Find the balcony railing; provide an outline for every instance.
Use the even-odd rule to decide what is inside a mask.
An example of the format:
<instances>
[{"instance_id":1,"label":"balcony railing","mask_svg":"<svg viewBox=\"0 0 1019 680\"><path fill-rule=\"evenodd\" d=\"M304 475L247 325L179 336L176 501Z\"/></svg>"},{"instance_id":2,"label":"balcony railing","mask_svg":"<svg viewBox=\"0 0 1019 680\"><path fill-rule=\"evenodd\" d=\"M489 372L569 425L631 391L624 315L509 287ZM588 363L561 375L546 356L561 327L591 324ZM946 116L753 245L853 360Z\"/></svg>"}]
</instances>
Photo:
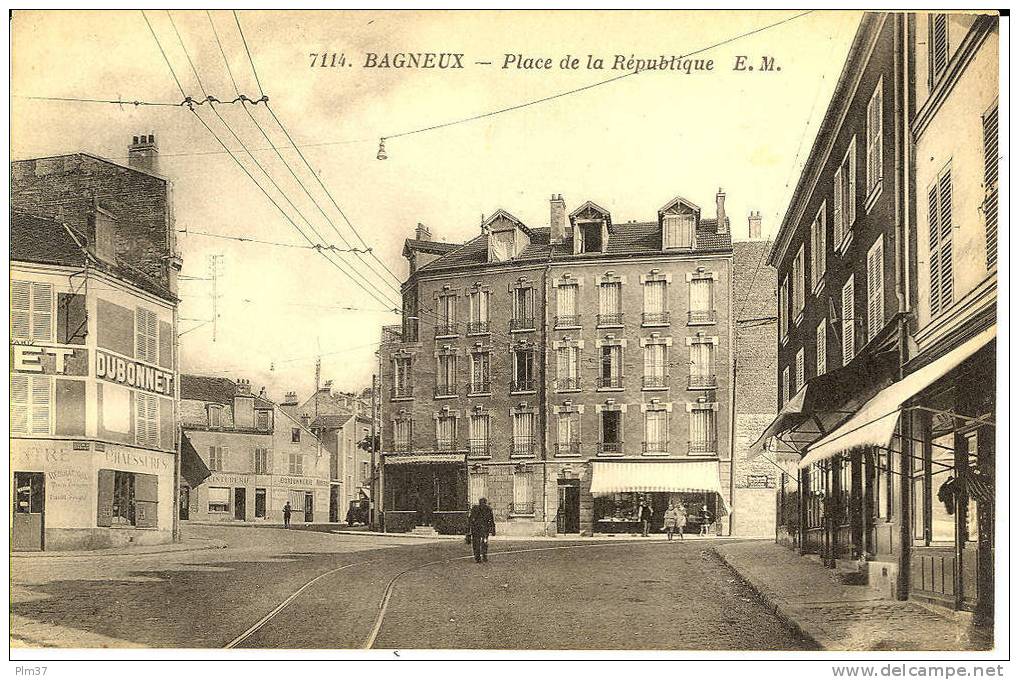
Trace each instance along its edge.
<instances>
[{"instance_id":1,"label":"balcony railing","mask_svg":"<svg viewBox=\"0 0 1019 680\"><path fill-rule=\"evenodd\" d=\"M454 437L454 439L436 440L435 446L435 450L440 451L454 451L458 450L457 445L457 441Z\"/></svg>"},{"instance_id":2,"label":"balcony railing","mask_svg":"<svg viewBox=\"0 0 1019 680\"><path fill-rule=\"evenodd\" d=\"M535 448L535 438L532 436L514 436L511 442L511 456L533 456Z\"/></svg>"},{"instance_id":3,"label":"balcony railing","mask_svg":"<svg viewBox=\"0 0 1019 680\"><path fill-rule=\"evenodd\" d=\"M646 454L668 454L668 440L662 441L643 442L643 452Z\"/></svg>"},{"instance_id":4,"label":"balcony railing","mask_svg":"<svg viewBox=\"0 0 1019 680\"><path fill-rule=\"evenodd\" d=\"M607 377L603 376L598 377L597 382L597 388L622 388L624 379L623 375L618 375L616 376L611 376Z\"/></svg>"},{"instance_id":5,"label":"balcony railing","mask_svg":"<svg viewBox=\"0 0 1019 680\"><path fill-rule=\"evenodd\" d=\"M623 452L623 442L619 441L602 441L598 443L598 455L621 455Z\"/></svg>"},{"instance_id":6,"label":"balcony railing","mask_svg":"<svg viewBox=\"0 0 1019 680\"><path fill-rule=\"evenodd\" d=\"M466 388L468 394L487 394L491 392L491 385L490 381L486 380L484 381L478 381L467 383Z\"/></svg>"},{"instance_id":7,"label":"balcony railing","mask_svg":"<svg viewBox=\"0 0 1019 680\"><path fill-rule=\"evenodd\" d=\"M664 388L668 386L668 381L669 379L667 375L645 375L642 379L642 384L643 388L653 389L654 388Z\"/></svg>"},{"instance_id":8,"label":"balcony railing","mask_svg":"<svg viewBox=\"0 0 1019 680\"><path fill-rule=\"evenodd\" d=\"M561 456L576 456L580 455L581 443L579 440L566 443L556 443L556 455Z\"/></svg>"},{"instance_id":9,"label":"balcony railing","mask_svg":"<svg viewBox=\"0 0 1019 680\"><path fill-rule=\"evenodd\" d=\"M532 316L531 318L510 318L510 330L535 330L535 320Z\"/></svg>"},{"instance_id":10,"label":"balcony railing","mask_svg":"<svg viewBox=\"0 0 1019 680\"><path fill-rule=\"evenodd\" d=\"M391 388L390 394L392 399L405 398L409 398L413 396L412 387L411 385L396 385Z\"/></svg>"},{"instance_id":11,"label":"balcony railing","mask_svg":"<svg viewBox=\"0 0 1019 680\"><path fill-rule=\"evenodd\" d=\"M709 389L717 387L717 377L714 375L690 375L688 384L690 389Z\"/></svg>"},{"instance_id":12,"label":"balcony railing","mask_svg":"<svg viewBox=\"0 0 1019 680\"><path fill-rule=\"evenodd\" d=\"M397 453L407 453L411 451L412 447L410 443L395 443L393 446L393 451Z\"/></svg>"},{"instance_id":13,"label":"balcony railing","mask_svg":"<svg viewBox=\"0 0 1019 680\"><path fill-rule=\"evenodd\" d=\"M469 455L473 457L490 457L491 454L490 443L487 439L469 439Z\"/></svg>"},{"instance_id":14,"label":"balcony railing","mask_svg":"<svg viewBox=\"0 0 1019 680\"><path fill-rule=\"evenodd\" d=\"M436 337L453 336L458 335L458 328L455 322L441 322L436 323L434 327Z\"/></svg>"},{"instance_id":15,"label":"balcony railing","mask_svg":"<svg viewBox=\"0 0 1019 680\"><path fill-rule=\"evenodd\" d=\"M556 328L573 327L581 326L579 315L556 315L554 318L554 324Z\"/></svg>"},{"instance_id":16,"label":"balcony railing","mask_svg":"<svg viewBox=\"0 0 1019 680\"><path fill-rule=\"evenodd\" d=\"M664 311L666 312L646 312L642 314L642 323L645 325L669 325L671 322L671 317L670 312Z\"/></svg>"},{"instance_id":17,"label":"balcony railing","mask_svg":"<svg viewBox=\"0 0 1019 680\"><path fill-rule=\"evenodd\" d=\"M688 323L693 324L702 324L715 323L717 320L717 312L713 310L690 310L688 313Z\"/></svg>"},{"instance_id":18,"label":"balcony railing","mask_svg":"<svg viewBox=\"0 0 1019 680\"><path fill-rule=\"evenodd\" d=\"M457 395L457 390L455 385L449 384L440 384L435 386L434 391L434 397L448 397Z\"/></svg>"},{"instance_id":19,"label":"balcony railing","mask_svg":"<svg viewBox=\"0 0 1019 680\"><path fill-rule=\"evenodd\" d=\"M713 454L717 451L717 441L713 440L689 440L688 450L690 454L708 455Z\"/></svg>"},{"instance_id":20,"label":"balcony railing","mask_svg":"<svg viewBox=\"0 0 1019 680\"><path fill-rule=\"evenodd\" d=\"M516 502L515 500L512 504L512 514L519 515L534 515L534 504L532 501L524 502Z\"/></svg>"},{"instance_id":21,"label":"balcony railing","mask_svg":"<svg viewBox=\"0 0 1019 680\"><path fill-rule=\"evenodd\" d=\"M515 392L532 391L536 390L536 383L533 377L528 379L512 380L510 384L510 388L511 392Z\"/></svg>"},{"instance_id":22,"label":"balcony railing","mask_svg":"<svg viewBox=\"0 0 1019 680\"><path fill-rule=\"evenodd\" d=\"M620 312L616 313L600 314L597 315L597 326L616 326L623 325L624 318L624 314Z\"/></svg>"},{"instance_id":23,"label":"balcony railing","mask_svg":"<svg viewBox=\"0 0 1019 680\"><path fill-rule=\"evenodd\" d=\"M467 334L471 335L474 334L485 334L490 332L490 325L488 321L472 321L467 323Z\"/></svg>"},{"instance_id":24,"label":"balcony railing","mask_svg":"<svg viewBox=\"0 0 1019 680\"><path fill-rule=\"evenodd\" d=\"M579 377L568 377L566 378L558 378L555 383L557 391L575 390L579 390L581 386L581 382Z\"/></svg>"}]
</instances>

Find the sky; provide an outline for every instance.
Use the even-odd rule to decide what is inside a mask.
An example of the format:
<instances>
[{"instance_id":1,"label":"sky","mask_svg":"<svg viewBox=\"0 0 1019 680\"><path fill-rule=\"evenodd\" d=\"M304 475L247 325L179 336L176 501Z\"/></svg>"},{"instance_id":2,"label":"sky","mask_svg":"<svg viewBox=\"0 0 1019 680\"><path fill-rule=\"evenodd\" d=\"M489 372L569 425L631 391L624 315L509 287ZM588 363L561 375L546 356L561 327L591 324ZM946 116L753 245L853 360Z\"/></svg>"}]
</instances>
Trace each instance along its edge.
<instances>
[{"instance_id":1,"label":"sky","mask_svg":"<svg viewBox=\"0 0 1019 680\"><path fill-rule=\"evenodd\" d=\"M761 211L765 237L775 234L846 58L861 13L816 11L761 31L801 11L389 11L239 12L257 83L232 12L182 10L152 11L16 11L12 21L11 143L13 160L84 151L124 163L132 135L155 134L160 150L159 173L172 181L175 217L183 263L181 287L181 371L247 379L277 400L292 389L306 398L314 387L316 356L321 357L321 378L346 391L371 385L381 325L399 323L397 284L408 274L401 247L420 221L439 241L462 242L478 234L482 217L502 208L531 226L547 226L551 194L563 194L569 212L590 199L609 210L615 222L651 220L668 200L680 194L714 217L714 194L722 187L735 238L746 237L748 212ZM234 160L188 108L33 100L32 96L178 103L183 97L147 24L147 17L185 94L229 101L237 96L223 54L241 93L257 100L261 92L318 177L317 181L264 106L247 108L281 155L237 104L196 111L236 155ZM754 32L689 58L714 62L712 71L648 71L510 112L410 135L402 133L495 111L597 83L627 72L611 69L615 55L647 59L694 52ZM312 241L339 248L369 246L374 254L336 253L345 270L358 272L358 285L313 249L211 238L195 231L304 246L308 244L246 173L242 165ZM463 69L364 68L366 53L462 53ZM506 56L520 54L518 61L551 59L551 69L502 68ZM209 260L219 254L214 342ZM311 66L312 53L344 56L344 66ZM586 69L587 54L603 60L605 69ZM567 55L579 59L578 70L558 67ZM376 159L380 137L386 137L387 160ZM243 151L243 144L272 178L274 186ZM775 71L759 69L763 56L774 57ZM755 71L732 69L740 54ZM71 68L54 68L54 55Z\"/></svg>"}]
</instances>

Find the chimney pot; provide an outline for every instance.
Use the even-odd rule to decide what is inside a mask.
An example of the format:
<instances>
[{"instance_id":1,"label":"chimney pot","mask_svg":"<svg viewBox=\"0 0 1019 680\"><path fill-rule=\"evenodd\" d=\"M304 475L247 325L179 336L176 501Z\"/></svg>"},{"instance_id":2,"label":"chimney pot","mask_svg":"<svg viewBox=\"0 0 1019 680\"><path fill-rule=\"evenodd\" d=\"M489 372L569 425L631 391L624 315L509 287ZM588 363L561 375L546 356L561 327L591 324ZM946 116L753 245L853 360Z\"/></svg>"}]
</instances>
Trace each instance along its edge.
<instances>
[{"instance_id":1,"label":"chimney pot","mask_svg":"<svg viewBox=\"0 0 1019 680\"><path fill-rule=\"evenodd\" d=\"M720 187L716 196L717 233L721 234L727 232L727 223L725 209L725 194L722 188Z\"/></svg>"},{"instance_id":2,"label":"chimney pot","mask_svg":"<svg viewBox=\"0 0 1019 680\"><path fill-rule=\"evenodd\" d=\"M759 211L752 211L749 216L748 221L749 238L752 240L761 240L762 220Z\"/></svg>"},{"instance_id":3,"label":"chimney pot","mask_svg":"<svg viewBox=\"0 0 1019 680\"><path fill-rule=\"evenodd\" d=\"M550 204L550 240L553 242L561 242L565 240L566 222L566 206L561 194L553 194Z\"/></svg>"}]
</instances>

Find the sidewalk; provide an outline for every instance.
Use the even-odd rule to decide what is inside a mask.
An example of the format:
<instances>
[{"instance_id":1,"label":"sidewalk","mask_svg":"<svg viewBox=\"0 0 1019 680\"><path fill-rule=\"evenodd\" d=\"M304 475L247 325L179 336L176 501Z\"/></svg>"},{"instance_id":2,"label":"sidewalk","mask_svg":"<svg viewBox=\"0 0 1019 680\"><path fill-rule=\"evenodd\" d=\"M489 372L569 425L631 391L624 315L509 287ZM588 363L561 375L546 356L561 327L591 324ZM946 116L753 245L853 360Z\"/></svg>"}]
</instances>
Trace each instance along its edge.
<instances>
[{"instance_id":1,"label":"sidewalk","mask_svg":"<svg viewBox=\"0 0 1019 680\"><path fill-rule=\"evenodd\" d=\"M830 571L815 561L799 556L796 551L767 541L746 541L714 546L714 552L734 571L751 586L780 619L824 650L841 651L929 650L957 651L990 650L992 641L989 635L941 615L930 608L914 602L882 599L878 593L865 586L839 584L832 580Z\"/></svg>"},{"instance_id":2,"label":"sidewalk","mask_svg":"<svg viewBox=\"0 0 1019 680\"><path fill-rule=\"evenodd\" d=\"M11 558L15 560L34 560L48 558L91 558L107 556L130 556L221 549L228 547L227 542L195 538L185 538L182 542L177 543L154 545L131 545L105 549L70 551L10 552Z\"/></svg>"}]
</instances>

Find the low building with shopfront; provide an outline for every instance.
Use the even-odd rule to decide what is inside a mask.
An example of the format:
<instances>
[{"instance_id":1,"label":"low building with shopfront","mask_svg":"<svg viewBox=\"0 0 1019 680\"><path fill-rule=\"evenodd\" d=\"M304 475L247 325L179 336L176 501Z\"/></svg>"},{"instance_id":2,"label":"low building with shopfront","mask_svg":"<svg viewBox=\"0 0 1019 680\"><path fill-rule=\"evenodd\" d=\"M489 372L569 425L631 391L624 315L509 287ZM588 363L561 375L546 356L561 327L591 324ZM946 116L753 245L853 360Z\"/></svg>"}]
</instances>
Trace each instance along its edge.
<instances>
[{"instance_id":1,"label":"low building with shopfront","mask_svg":"<svg viewBox=\"0 0 1019 680\"><path fill-rule=\"evenodd\" d=\"M289 415L262 394L253 395L249 381L187 374L181 376L182 447L200 459L211 474L197 486L183 486L181 492L181 518L193 521L226 521L282 523L285 504L290 503L293 523L327 522L329 514L329 455L311 429Z\"/></svg>"}]
</instances>

